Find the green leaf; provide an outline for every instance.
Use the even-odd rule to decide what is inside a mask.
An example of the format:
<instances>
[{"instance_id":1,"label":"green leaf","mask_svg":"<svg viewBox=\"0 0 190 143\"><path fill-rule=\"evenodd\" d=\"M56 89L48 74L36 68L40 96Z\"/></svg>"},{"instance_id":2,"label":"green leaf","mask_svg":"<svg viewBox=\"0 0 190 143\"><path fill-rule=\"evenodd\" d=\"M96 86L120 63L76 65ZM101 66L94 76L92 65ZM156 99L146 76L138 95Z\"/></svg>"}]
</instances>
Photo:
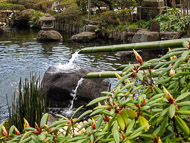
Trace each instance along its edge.
<instances>
[{"instance_id":1,"label":"green leaf","mask_svg":"<svg viewBox=\"0 0 190 143\"><path fill-rule=\"evenodd\" d=\"M13 125L12 125L9 130L9 135L13 134L14 130L15 130L15 126Z\"/></svg>"},{"instance_id":2,"label":"green leaf","mask_svg":"<svg viewBox=\"0 0 190 143\"><path fill-rule=\"evenodd\" d=\"M139 72L136 74L136 75L139 80L142 81L143 79L143 74Z\"/></svg>"},{"instance_id":3,"label":"green leaf","mask_svg":"<svg viewBox=\"0 0 190 143\"><path fill-rule=\"evenodd\" d=\"M190 115L190 111L188 110L178 110L177 113L186 115Z\"/></svg>"},{"instance_id":4,"label":"green leaf","mask_svg":"<svg viewBox=\"0 0 190 143\"><path fill-rule=\"evenodd\" d=\"M70 139L68 139L68 142L73 142L84 139L87 139L87 136L77 136L75 137L74 137Z\"/></svg>"},{"instance_id":5,"label":"green leaf","mask_svg":"<svg viewBox=\"0 0 190 143\"><path fill-rule=\"evenodd\" d=\"M41 119L40 126L40 127L44 127L47 121L48 117L48 113L45 113Z\"/></svg>"},{"instance_id":6,"label":"green leaf","mask_svg":"<svg viewBox=\"0 0 190 143\"><path fill-rule=\"evenodd\" d=\"M117 116L117 120L119 127L120 125L121 130L124 130L125 128L125 123L121 115L119 113Z\"/></svg>"},{"instance_id":7,"label":"green leaf","mask_svg":"<svg viewBox=\"0 0 190 143\"><path fill-rule=\"evenodd\" d=\"M96 125L96 129L99 129L103 121L103 116L100 116L98 120Z\"/></svg>"},{"instance_id":8,"label":"green leaf","mask_svg":"<svg viewBox=\"0 0 190 143\"><path fill-rule=\"evenodd\" d=\"M81 115L78 117L78 121L79 120L85 116L92 112L92 110L87 110L89 111L86 111Z\"/></svg>"},{"instance_id":9,"label":"green leaf","mask_svg":"<svg viewBox=\"0 0 190 143\"><path fill-rule=\"evenodd\" d=\"M175 110L176 108L174 104L171 104L169 108L169 113L168 113L170 118L174 118L173 117L175 114Z\"/></svg>"},{"instance_id":10,"label":"green leaf","mask_svg":"<svg viewBox=\"0 0 190 143\"><path fill-rule=\"evenodd\" d=\"M160 132L159 130L158 136L162 137L161 136L163 135L168 124L168 117L166 117L162 123L160 127Z\"/></svg>"},{"instance_id":11,"label":"green leaf","mask_svg":"<svg viewBox=\"0 0 190 143\"><path fill-rule=\"evenodd\" d=\"M71 117L73 118L76 113L81 109L83 108L83 105L78 108L76 110Z\"/></svg>"},{"instance_id":12,"label":"green leaf","mask_svg":"<svg viewBox=\"0 0 190 143\"><path fill-rule=\"evenodd\" d=\"M176 104L179 106L189 106L190 105L190 101L186 101L182 102Z\"/></svg>"},{"instance_id":13,"label":"green leaf","mask_svg":"<svg viewBox=\"0 0 190 143\"><path fill-rule=\"evenodd\" d=\"M139 128L134 131L129 137L129 139L132 139L140 135L141 135L143 130L149 126L143 126Z\"/></svg>"},{"instance_id":14,"label":"green leaf","mask_svg":"<svg viewBox=\"0 0 190 143\"><path fill-rule=\"evenodd\" d=\"M151 107L149 106L143 106L143 108L142 106L140 110L142 111L147 110Z\"/></svg>"},{"instance_id":15,"label":"green leaf","mask_svg":"<svg viewBox=\"0 0 190 143\"><path fill-rule=\"evenodd\" d=\"M115 143L119 143L119 137L120 139L119 134L118 130L114 130L113 135L115 142Z\"/></svg>"},{"instance_id":16,"label":"green leaf","mask_svg":"<svg viewBox=\"0 0 190 143\"><path fill-rule=\"evenodd\" d=\"M175 99L176 102L181 100L185 98L190 95L190 92L185 92L187 93L184 93L177 97L176 101Z\"/></svg>"},{"instance_id":17,"label":"green leaf","mask_svg":"<svg viewBox=\"0 0 190 143\"><path fill-rule=\"evenodd\" d=\"M105 97L100 97L93 100L87 105L87 107L97 103L101 101L105 100L109 98L109 96L103 96Z\"/></svg>"},{"instance_id":18,"label":"green leaf","mask_svg":"<svg viewBox=\"0 0 190 143\"><path fill-rule=\"evenodd\" d=\"M35 136L33 134L31 137L34 142L36 143L40 143L39 139Z\"/></svg>"},{"instance_id":19,"label":"green leaf","mask_svg":"<svg viewBox=\"0 0 190 143\"><path fill-rule=\"evenodd\" d=\"M128 127L127 128L125 135L128 136L133 128L134 124L135 124L135 120L131 120L131 122L130 122Z\"/></svg>"},{"instance_id":20,"label":"green leaf","mask_svg":"<svg viewBox=\"0 0 190 143\"><path fill-rule=\"evenodd\" d=\"M157 84L162 84L170 81L171 77L170 77L163 79L164 78L159 79L156 83Z\"/></svg>"},{"instance_id":21,"label":"green leaf","mask_svg":"<svg viewBox=\"0 0 190 143\"><path fill-rule=\"evenodd\" d=\"M124 106L129 102L132 100L127 100L129 99L122 101L121 101L118 106Z\"/></svg>"}]
</instances>

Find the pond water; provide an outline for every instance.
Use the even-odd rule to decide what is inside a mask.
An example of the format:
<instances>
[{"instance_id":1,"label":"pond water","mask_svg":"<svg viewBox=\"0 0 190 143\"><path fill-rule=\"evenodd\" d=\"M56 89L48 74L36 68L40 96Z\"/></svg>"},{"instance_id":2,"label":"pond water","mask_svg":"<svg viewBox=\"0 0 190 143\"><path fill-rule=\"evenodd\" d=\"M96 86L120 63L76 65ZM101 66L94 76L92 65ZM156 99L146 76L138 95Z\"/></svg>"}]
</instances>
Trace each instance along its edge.
<instances>
[{"instance_id":1,"label":"pond water","mask_svg":"<svg viewBox=\"0 0 190 143\"><path fill-rule=\"evenodd\" d=\"M42 78L45 71L46 71L49 66L54 66L68 63L73 54L78 51L82 48L91 46L108 45L114 44L110 41L97 40L88 44L81 44L71 42L68 35L63 34L64 40L62 43L39 43L36 41L37 33L38 31L31 30L11 29L12 30L7 30L7 32L0 36L0 96L0 123L7 118L8 115L6 103L6 94L10 100L13 94L18 86L19 79L29 78L30 72L32 71L36 73L40 72ZM124 62L120 61L118 57L115 56L115 53L97 53L95 54L81 54L75 59L74 63L79 66L85 66L97 68L101 70L114 70L122 64L130 61ZM115 81L112 79L113 83Z\"/></svg>"}]
</instances>

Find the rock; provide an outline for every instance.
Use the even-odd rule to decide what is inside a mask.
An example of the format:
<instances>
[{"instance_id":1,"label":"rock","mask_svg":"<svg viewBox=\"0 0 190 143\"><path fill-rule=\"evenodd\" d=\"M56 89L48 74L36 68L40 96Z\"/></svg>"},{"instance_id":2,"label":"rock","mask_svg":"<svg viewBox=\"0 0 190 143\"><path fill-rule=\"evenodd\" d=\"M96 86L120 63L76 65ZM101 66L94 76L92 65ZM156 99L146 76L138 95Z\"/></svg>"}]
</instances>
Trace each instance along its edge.
<instances>
[{"instance_id":1,"label":"rock","mask_svg":"<svg viewBox=\"0 0 190 143\"><path fill-rule=\"evenodd\" d=\"M89 68L77 68L70 70L61 70L55 67L49 67L47 71L45 73L42 82L42 91L47 94L47 100L50 101L50 105L51 107L55 106L64 107L68 107L68 106L73 98L70 94L71 94L74 89L76 88L78 81L88 73L91 72L100 71L95 69ZM74 102L74 106L77 107L87 104L88 102L98 97L102 96L100 92L109 90L110 84L108 80L106 79L98 78L95 78L91 79L84 79L81 84L77 90L77 101Z\"/></svg>"},{"instance_id":2,"label":"rock","mask_svg":"<svg viewBox=\"0 0 190 143\"><path fill-rule=\"evenodd\" d=\"M150 31L153 32L160 32L160 25L158 21L154 20L152 20L150 27Z\"/></svg>"},{"instance_id":3,"label":"rock","mask_svg":"<svg viewBox=\"0 0 190 143\"><path fill-rule=\"evenodd\" d=\"M78 34L72 36L71 39L76 42L88 42L95 39L96 37L96 36L95 32L82 32Z\"/></svg>"},{"instance_id":4,"label":"rock","mask_svg":"<svg viewBox=\"0 0 190 143\"><path fill-rule=\"evenodd\" d=\"M145 42L156 41L160 40L159 32L151 32L147 30L143 30L145 29L141 30L140 30L133 36L132 43L138 43Z\"/></svg>"},{"instance_id":5,"label":"rock","mask_svg":"<svg viewBox=\"0 0 190 143\"><path fill-rule=\"evenodd\" d=\"M16 14L14 20L14 25L18 26L19 27L24 27L22 26L27 27L25 26L29 27L30 26L29 21L32 20L33 13L36 11L33 9L27 9L25 10L24 10Z\"/></svg>"},{"instance_id":6,"label":"rock","mask_svg":"<svg viewBox=\"0 0 190 143\"><path fill-rule=\"evenodd\" d=\"M98 27L97 25L86 25L86 31L89 32L95 32Z\"/></svg>"},{"instance_id":7,"label":"rock","mask_svg":"<svg viewBox=\"0 0 190 143\"><path fill-rule=\"evenodd\" d=\"M171 32L163 31L165 32L160 32L160 36L162 40L168 40L181 38L180 35L180 33L178 32Z\"/></svg>"},{"instance_id":8,"label":"rock","mask_svg":"<svg viewBox=\"0 0 190 143\"><path fill-rule=\"evenodd\" d=\"M41 30L38 32L37 39L39 41L43 41L41 42L46 41L44 42L53 41L62 41L63 39L62 35L58 32L54 30L50 30L44 31L46 30Z\"/></svg>"},{"instance_id":9,"label":"rock","mask_svg":"<svg viewBox=\"0 0 190 143\"><path fill-rule=\"evenodd\" d=\"M122 61L126 61L130 59L135 57L134 54L134 52L132 51L120 51L115 54L115 55L121 59ZM142 54L142 50L135 50L140 54Z\"/></svg>"}]
</instances>

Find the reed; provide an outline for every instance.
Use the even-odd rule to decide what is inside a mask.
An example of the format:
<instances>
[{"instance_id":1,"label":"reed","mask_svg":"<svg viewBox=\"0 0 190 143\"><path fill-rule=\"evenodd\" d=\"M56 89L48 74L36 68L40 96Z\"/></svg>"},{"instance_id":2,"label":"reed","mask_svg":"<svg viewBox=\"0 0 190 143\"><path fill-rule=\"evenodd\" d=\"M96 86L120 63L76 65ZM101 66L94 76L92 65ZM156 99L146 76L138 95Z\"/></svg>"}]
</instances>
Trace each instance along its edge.
<instances>
[{"instance_id":1,"label":"reed","mask_svg":"<svg viewBox=\"0 0 190 143\"><path fill-rule=\"evenodd\" d=\"M37 76L32 73L30 75L30 79L25 79L23 83L21 79L20 80L18 90L12 97L11 106L10 106L9 102L7 97L8 110L9 114L9 118L10 124L14 124L20 130L21 130L25 127L23 127L24 121L23 119L26 118L30 125L34 127L35 126L35 122L39 124L42 116L46 111L46 95L45 97L42 95L40 81L40 76L37 77Z\"/></svg>"}]
</instances>

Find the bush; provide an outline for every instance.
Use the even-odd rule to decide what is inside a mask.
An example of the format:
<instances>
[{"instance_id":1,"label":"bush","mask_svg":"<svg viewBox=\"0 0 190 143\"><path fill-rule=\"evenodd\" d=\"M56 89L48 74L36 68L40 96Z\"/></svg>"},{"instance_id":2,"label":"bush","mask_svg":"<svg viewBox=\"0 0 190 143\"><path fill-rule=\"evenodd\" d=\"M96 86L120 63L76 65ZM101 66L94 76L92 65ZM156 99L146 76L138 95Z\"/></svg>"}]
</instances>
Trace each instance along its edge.
<instances>
[{"instance_id":1,"label":"bush","mask_svg":"<svg viewBox=\"0 0 190 143\"><path fill-rule=\"evenodd\" d=\"M65 23L70 24L80 24L82 17L82 12L79 7L75 4L72 4L70 5L62 12L56 15L56 18L59 20L63 20Z\"/></svg>"},{"instance_id":2,"label":"bush","mask_svg":"<svg viewBox=\"0 0 190 143\"><path fill-rule=\"evenodd\" d=\"M36 124L35 128L30 128L25 119L25 133L18 135L13 132L14 126L10 129L9 134L1 123L0 127L2 135L0 141L10 140L9 142L17 141L34 142L73 142L80 143L82 142L87 143L92 142L96 143L98 142L103 143L107 142L124 143L160 143L164 142L167 143L190 142L190 117L189 119L190 111L189 103L190 104L190 55L189 42L183 42L183 48L172 49L165 55L160 58L154 59L144 62L141 56L135 51L134 52L138 65L127 65L123 70L121 76L115 73L115 76L119 79L114 89L110 92L106 91L101 94L105 94L105 96L97 98L90 102L87 106L98 104L93 110L89 110L85 112L77 118L73 118L74 114L71 118L60 116L61 120L53 122L48 128L46 124L48 114L43 115L40 123L40 127ZM78 122L86 115L92 116L93 118L87 122ZM82 108L83 107L79 107L76 112ZM105 104L100 104L103 100Z\"/></svg>"}]
</instances>

